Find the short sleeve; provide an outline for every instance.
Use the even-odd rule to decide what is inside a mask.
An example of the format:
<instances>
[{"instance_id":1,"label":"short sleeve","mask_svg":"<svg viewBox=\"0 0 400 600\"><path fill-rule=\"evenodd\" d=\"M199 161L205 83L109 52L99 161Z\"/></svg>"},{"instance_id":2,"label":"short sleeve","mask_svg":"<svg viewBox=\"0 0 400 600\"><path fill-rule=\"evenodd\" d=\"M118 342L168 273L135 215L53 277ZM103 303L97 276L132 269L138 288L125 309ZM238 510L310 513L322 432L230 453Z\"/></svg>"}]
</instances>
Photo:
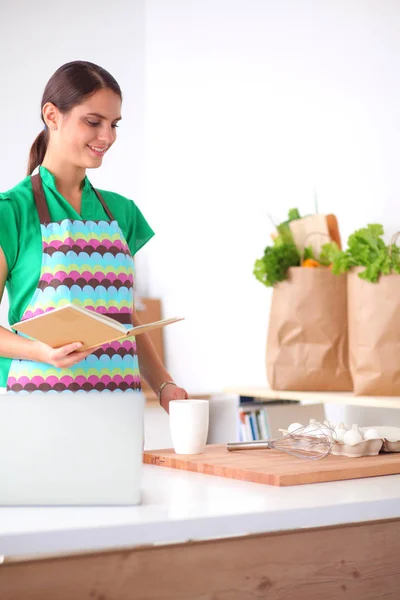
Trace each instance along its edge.
<instances>
[{"instance_id":1,"label":"short sleeve","mask_svg":"<svg viewBox=\"0 0 400 600\"><path fill-rule=\"evenodd\" d=\"M129 215L127 225L127 242L132 255L133 256L154 236L154 232L143 215L140 210L133 201L129 201Z\"/></svg>"},{"instance_id":2,"label":"short sleeve","mask_svg":"<svg viewBox=\"0 0 400 600\"><path fill-rule=\"evenodd\" d=\"M15 204L8 198L4 194L0 194L0 246L5 256L9 273L10 274L16 262L18 251L18 241L19 237L18 232L18 227L17 216L15 210Z\"/></svg>"}]
</instances>

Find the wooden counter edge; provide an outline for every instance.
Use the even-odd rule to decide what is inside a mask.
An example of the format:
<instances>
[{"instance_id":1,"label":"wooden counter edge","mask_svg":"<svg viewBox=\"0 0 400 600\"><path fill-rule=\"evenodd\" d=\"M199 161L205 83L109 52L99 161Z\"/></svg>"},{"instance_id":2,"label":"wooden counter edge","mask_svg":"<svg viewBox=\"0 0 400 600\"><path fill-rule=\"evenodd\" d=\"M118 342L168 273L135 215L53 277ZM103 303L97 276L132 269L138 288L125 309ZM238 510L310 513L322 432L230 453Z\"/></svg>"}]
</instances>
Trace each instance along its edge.
<instances>
[{"instance_id":1,"label":"wooden counter edge","mask_svg":"<svg viewBox=\"0 0 400 600\"><path fill-rule=\"evenodd\" d=\"M184 598L188 600L222 597L226 600L252 600L256 597L277 600L284 597L299 600L342 600L345 596L355 600L374 600L380 597L397 600L400 586L400 519L392 519L346 525L261 534L150 547L146 546L136 548L31 559L7 559L0 567L0 596L2 600L70 600L75 597L84 600L95 600L137 598L144 600L164 600L171 598Z\"/></svg>"}]
</instances>

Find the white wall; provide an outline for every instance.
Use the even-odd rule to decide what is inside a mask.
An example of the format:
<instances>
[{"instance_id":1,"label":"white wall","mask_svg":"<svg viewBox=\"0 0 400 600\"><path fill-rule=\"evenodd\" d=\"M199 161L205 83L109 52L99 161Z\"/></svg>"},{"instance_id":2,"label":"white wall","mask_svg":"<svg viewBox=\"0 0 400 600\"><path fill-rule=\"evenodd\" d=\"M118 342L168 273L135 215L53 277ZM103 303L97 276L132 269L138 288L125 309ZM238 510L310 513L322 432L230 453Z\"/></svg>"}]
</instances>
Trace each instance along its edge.
<instances>
[{"instance_id":1,"label":"white wall","mask_svg":"<svg viewBox=\"0 0 400 600\"><path fill-rule=\"evenodd\" d=\"M40 102L45 85L55 70L65 62L81 59L96 62L111 72L120 84L124 95L123 118L118 131L118 141L101 169L89 172L90 178L98 185L120 190L140 200L143 192L144 97L144 1L113 0L112 6L106 1L87 0L83 3L77 0L69 0L68 7L48 0L38 0L34 3L24 0L18 0L1 9L0 34L1 92L0 129L4 143L0 144L0 187L4 190L16 184L25 174L27 159L31 144L43 126L40 120Z\"/></svg>"},{"instance_id":2,"label":"white wall","mask_svg":"<svg viewBox=\"0 0 400 600\"><path fill-rule=\"evenodd\" d=\"M265 384L264 355L270 292L252 276L253 261L261 255L272 230L268 213L281 222L290 207L298 206L303 214L314 210L313 189L317 191L320 211L337 213L345 240L351 231L370 222L383 222L389 234L400 227L398 170L400 103L400 6L391 0L215 0L209 3L192 0L148 0L146 15L146 90L147 94L146 153L147 213L159 234L150 248L150 293L163 298L167 314L179 312L187 316L186 323L168 331L168 362L176 378L195 391L217 390L229 384Z\"/></svg>"},{"instance_id":3,"label":"white wall","mask_svg":"<svg viewBox=\"0 0 400 600\"><path fill-rule=\"evenodd\" d=\"M0 189L3 193L25 177L30 146L43 126L40 117L40 102L45 85L52 74L61 65L72 60L88 60L99 64L111 72L120 84L124 97L122 121L118 130L118 142L108 156L103 168L88 173L93 184L101 188L112 189L135 200L141 208L144 203L144 111L145 107L144 90L144 18L145 0L114 0L112 5L104 0L69 1L67 5L47 0L37 0L33 3L26 0L17 0L0 8L0 129L2 142L0 146ZM0 307L0 323L7 324L7 300L4 299ZM139 285L139 292L147 294L145 271Z\"/></svg>"},{"instance_id":4,"label":"white wall","mask_svg":"<svg viewBox=\"0 0 400 600\"><path fill-rule=\"evenodd\" d=\"M215 0L211 3L191 0L164 0L97 2L71 0L66 8L45 0L17 2L1 10L0 55L3 90L0 96L0 162L0 190L8 189L23 177L29 146L40 129L39 106L42 90L51 73L64 62L82 57L102 64L118 78L125 94L124 112L118 142L102 170L88 174L95 185L111 188L135 199L158 234L138 256L139 291L163 298L165 316L182 313L187 321L166 329L167 363L174 377L192 392L217 392L227 384L265 384L264 356L270 292L252 277L253 261L261 255L272 230L268 214L281 221L290 207L298 206L303 213L314 211L313 189L317 190L320 212L335 212L340 219L343 237L369 221L383 222L389 234L397 229L399 97L400 47L400 10L397 2L370 0Z\"/></svg>"}]
</instances>

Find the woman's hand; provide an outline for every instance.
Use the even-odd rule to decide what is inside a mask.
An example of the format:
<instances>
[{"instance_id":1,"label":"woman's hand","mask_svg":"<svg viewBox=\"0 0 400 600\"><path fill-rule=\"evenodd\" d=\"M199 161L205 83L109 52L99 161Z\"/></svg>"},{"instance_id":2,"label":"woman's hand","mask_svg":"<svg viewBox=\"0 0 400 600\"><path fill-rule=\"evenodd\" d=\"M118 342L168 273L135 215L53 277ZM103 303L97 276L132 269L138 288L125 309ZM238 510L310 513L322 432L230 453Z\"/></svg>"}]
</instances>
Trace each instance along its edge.
<instances>
[{"instance_id":1,"label":"woman's hand","mask_svg":"<svg viewBox=\"0 0 400 600\"><path fill-rule=\"evenodd\" d=\"M87 356L96 351L97 347L82 351L78 351L83 345L81 342L71 343L58 348L54 348L42 342L33 342L36 344L35 353L35 361L46 363L58 368L69 368L84 360Z\"/></svg>"},{"instance_id":2,"label":"woman's hand","mask_svg":"<svg viewBox=\"0 0 400 600\"><path fill-rule=\"evenodd\" d=\"M173 400L188 399L188 395L185 389L171 384L168 384L162 389L160 401L160 404L164 409L169 414L169 402Z\"/></svg>"}]
</instances>

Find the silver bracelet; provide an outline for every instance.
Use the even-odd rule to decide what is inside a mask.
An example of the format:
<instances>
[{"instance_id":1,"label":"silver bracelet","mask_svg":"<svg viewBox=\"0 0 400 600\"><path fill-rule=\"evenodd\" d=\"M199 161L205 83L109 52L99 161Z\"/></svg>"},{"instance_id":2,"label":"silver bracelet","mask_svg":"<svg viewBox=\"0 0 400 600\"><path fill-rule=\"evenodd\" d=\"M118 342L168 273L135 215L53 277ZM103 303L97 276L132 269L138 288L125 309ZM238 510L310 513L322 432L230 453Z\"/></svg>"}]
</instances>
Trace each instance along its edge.
<instances>
[{"instance_id":1,"label":"silver bracelet","mask_svg":"<svg viewBox=\"0 0 400 600\"><path fill-rule=\"evenodd\" d=\"M158 390L158 399L160 403L161 401L161 395L163 390L166 385L170 384L176 386L178 385L175 382L171 381L164 381L160 386Z\"/></svg>"}]
</instances>

